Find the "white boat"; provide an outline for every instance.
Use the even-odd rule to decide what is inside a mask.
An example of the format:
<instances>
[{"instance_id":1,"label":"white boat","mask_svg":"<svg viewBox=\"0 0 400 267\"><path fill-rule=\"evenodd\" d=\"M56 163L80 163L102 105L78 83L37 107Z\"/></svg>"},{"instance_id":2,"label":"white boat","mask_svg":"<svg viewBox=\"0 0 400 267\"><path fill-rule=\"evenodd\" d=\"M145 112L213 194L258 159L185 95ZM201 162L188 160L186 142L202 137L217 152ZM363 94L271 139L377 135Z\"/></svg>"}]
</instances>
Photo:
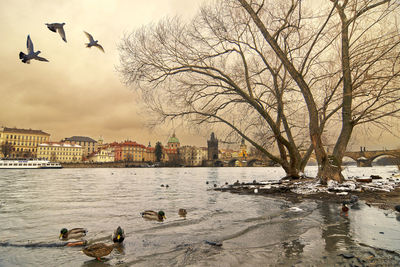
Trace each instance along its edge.
<instances>
[{"instance_id":1,"label":"white boat","mask_svg":"<svg viewBox=\"0 0 400 267\"><path fill-rule=\"evenodd\" d=\"M60 163L52 162L48 161L50 160L36 159L0 159L0 169L54 169L52 168L58 169L63 167Z\"/></svg>"}]
</instances>

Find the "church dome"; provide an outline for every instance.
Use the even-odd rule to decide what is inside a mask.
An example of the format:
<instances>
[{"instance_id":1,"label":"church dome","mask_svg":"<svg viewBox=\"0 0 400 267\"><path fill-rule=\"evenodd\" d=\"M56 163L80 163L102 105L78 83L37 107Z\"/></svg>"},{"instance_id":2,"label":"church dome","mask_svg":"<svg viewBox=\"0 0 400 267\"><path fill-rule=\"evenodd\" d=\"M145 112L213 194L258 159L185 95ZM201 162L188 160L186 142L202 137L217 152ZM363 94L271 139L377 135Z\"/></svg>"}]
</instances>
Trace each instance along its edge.
<instances>
[{"instance_id":1,"label":"church dome","mask_svg":"<svg viewBox=\"0 0 400 267\"><path fill-rule=\"evenodd\" d=\"M169 138L168 143L180 143L179 140L175 135L175 133Z\"/></svg>"}]
</instances>

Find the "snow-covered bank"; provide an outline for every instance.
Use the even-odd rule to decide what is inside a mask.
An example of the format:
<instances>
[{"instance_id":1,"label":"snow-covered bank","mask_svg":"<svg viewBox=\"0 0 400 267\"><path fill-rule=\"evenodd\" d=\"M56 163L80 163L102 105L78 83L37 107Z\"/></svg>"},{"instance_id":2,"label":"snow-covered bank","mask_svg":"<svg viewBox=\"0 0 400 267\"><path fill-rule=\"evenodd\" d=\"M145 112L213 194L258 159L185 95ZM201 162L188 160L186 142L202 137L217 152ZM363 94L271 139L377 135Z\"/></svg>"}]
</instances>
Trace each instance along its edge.
<instances>
[{"instance_id":1,"label":"snow-covered bank","mask_svg":"<svg viewBox=\"0 0 400 267\"><path fill-rule=\"evenodd\" d=\"M276 180L267 179L263 181L255 181L248 183L237 181L232 184L226 184L220 187L213 188L219 191L228 191L233 193L256 194L264 195L279 194L287 198L312 198L342 200L346 200L352 195L357 195L369 202L379 193L391 193L396 200L389 205L382 198L388 198L380 194L381 201L376 203L391 208L395 205L397 200L396 196L400 194L400 174L396 166L392 166L363 168L353 166L344 168L343 173L346 182L340 184L335 181L329 181L327 186L321 184L319 179L315 178L317 171L317 167L307 167L303 178L296 180L274 179Z\"/></svg>"}]
</instances>

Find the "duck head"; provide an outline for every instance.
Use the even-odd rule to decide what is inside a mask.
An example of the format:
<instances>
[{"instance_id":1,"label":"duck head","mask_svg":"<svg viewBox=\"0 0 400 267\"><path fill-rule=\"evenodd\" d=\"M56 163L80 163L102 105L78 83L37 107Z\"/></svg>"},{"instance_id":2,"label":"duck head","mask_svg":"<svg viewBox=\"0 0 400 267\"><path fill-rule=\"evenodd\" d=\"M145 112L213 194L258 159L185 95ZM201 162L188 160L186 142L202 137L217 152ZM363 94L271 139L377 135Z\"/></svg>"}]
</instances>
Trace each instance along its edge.
<instances>
[{"instance_id":1,"label":"duck head","mask_svg":"<svg viewBox=\"0 0 400 267\"><path fill-rule=\"evenodd\" d=\"M347 204L343 202L342 205L342 210L343 212L347 212L349 209L347 206Z\"/></svg>"},{"instance_id":2,"label":"duck head","mask_svg":"<svg viewBox=\"0 0 400 267\"><path fill-rule=\"evenodd\" d=\"M158 216L159 220L164 221L162 220L166 219L165 213L163 211L159 211L158 214Z\"/></svg>"},{"instance_id":3,"label":"duck head","mask_svg":"<svg viewBox=\"0 0 400 267\"><path fill-rule=\"evenodd\" d=\"M62 238L66 238L67 236L68 230L66 228L62 228L60 231L60 235L59 238L61 239Z\"/></svg>"},{"instance_id":4,"label":"duck head","mask_svg":"<svg viewBox=\"0 0 400 267\"><path fill-rule=\"evenodd\" d=\"M124 231L119 225L118 228L115 230L113 240L114 243L122 243L125 237Z\"/></svg>"}]
</instances>

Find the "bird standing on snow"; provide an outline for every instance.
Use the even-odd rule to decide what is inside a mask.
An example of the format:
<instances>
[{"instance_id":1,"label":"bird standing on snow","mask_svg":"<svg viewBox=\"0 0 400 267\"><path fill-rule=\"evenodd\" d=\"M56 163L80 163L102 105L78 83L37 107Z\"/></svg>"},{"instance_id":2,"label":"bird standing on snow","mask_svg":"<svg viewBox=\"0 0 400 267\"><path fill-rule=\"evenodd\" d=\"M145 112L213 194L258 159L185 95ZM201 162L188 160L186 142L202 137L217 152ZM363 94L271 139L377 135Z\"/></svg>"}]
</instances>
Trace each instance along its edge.
<instances>
[{"instance_id":1,"label":"bird standing on snow","mask_svg":"<svg viewBox=\"0 0 400 267\"><path fill-rule=\"evenodd\" d=\"M27 50L28 54L25 54L22 52L19 53L19 57L22 61L24 63L30 64L30 60L35 59L40 61L44 61L48 62L48 60L42 57L40 57L37 55L41 53L41 51L34 51L34 47L30 37L30 35L28 35L27 38Z\"/></svg>"},{"instance_id":2,"label":"bird standing on snow","mask_svg":"<svg viewBox=\"0 0 400 267\"><path fill-rule=\"evenodd\" d=\"M103 47L99 44L98 45L98 40L94 40L93 36L85 31L84 32L87 37L88 37L89 41L89 43L86 43L86 47L91 48L89 47L95 46L104 52L104 51Z\"/></svg>"},{"instance_id":3,"label":"bird standing on snow","mask_svg":"<svg viewBox=\"0 0 400 267\"><path fill-rule=\"evenodd\" d=\"M58 32L62 39L66 42L67 42L64 29L63 30L63 26L66 24L64 23L48 23L44 24L48 27L48 29L52 31L53 32Z\"/></svg>"}]
</instances>

